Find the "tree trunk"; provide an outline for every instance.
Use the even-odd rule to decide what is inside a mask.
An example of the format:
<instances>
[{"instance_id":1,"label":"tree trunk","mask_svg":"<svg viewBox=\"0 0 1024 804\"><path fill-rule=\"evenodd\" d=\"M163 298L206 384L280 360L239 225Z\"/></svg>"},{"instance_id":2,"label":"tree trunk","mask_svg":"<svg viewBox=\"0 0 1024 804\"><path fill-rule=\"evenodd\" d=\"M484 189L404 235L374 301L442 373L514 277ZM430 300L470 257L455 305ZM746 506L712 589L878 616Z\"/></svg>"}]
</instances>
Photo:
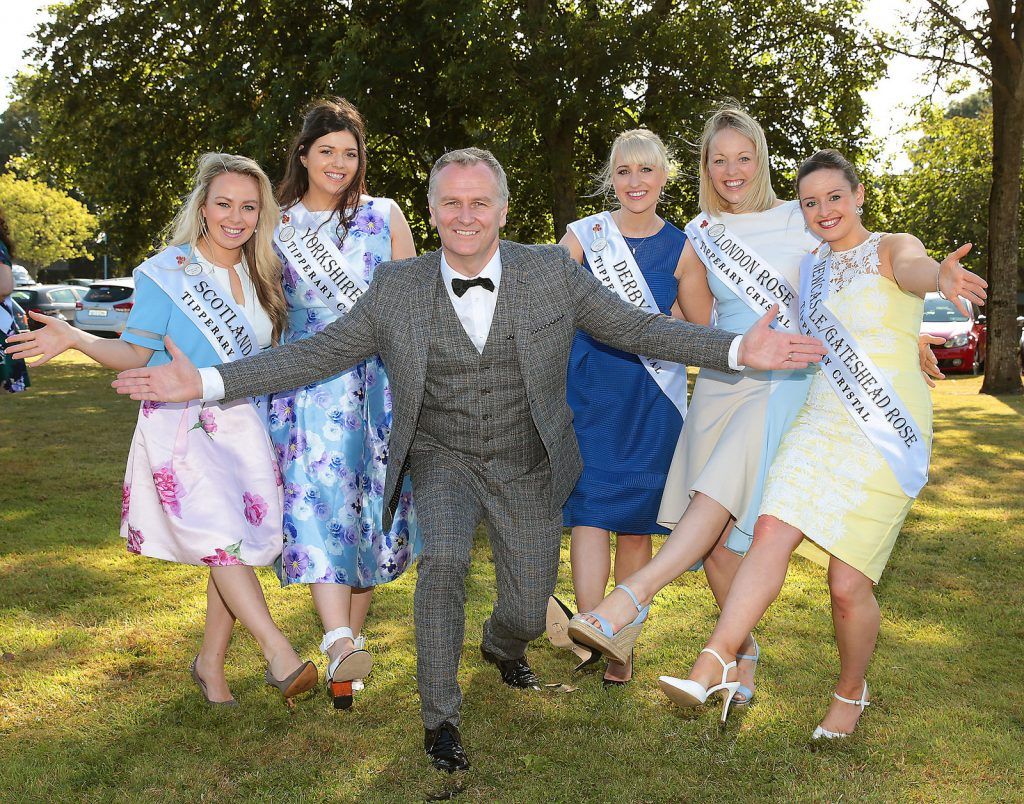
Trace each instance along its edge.
<instances>
[{"instance_id":1,"label":"tree trunk","mask_svg":"<svg viewBox=\"0 0 1024 804\"><path fill-rule=\"evenodd\" d=\"M574 166L575 125L563 119L554 122L542 137L548 154L549 172L551 179L551 211L554 227L554 236L556 243L564 235L568 224L577 219L576 187L576 176Z\"/></svg>"},{"instance_id":2,"label":"tree trunk","mask_svg":"<svg viewBox=\"0 0 1024 804\"><path fill-rule=\"evenodd\" d=\"M1022 67L1022 42L1013 37L1022 33L1012 24L1012 3L990 3L992 9L990 47L993 107L993 171L989 206L988 249L989 253L988 343L982 394L1024 393L1017 356L1019 337L1016 322L1018 275L1021 170L1024 145L1024 71Z\"/></svg>"}]
</instances>

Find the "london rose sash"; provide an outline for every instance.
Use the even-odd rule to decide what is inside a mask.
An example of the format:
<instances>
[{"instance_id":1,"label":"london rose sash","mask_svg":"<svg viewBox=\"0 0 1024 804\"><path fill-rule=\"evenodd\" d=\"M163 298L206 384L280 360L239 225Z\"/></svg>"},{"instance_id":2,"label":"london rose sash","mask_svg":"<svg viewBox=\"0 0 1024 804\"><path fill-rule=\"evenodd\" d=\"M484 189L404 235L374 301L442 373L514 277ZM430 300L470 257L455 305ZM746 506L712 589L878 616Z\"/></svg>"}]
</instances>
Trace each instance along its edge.
<instances>
[{"instance_id":1,"label":"london rose sash","mask_svg":"<svg viewBox=\"0 0 1024 804\"><path fill-rule=\"evenodd\" d=\"M797 291L780 272L733 233L721 222L703 212L687 224L685 231L705 267L724 284L754 312L760 316L764 315L775 302L779 305L779 311L772 326L793 332L798 331L798 304Z\"/></svg>"},{"instance_id":2,"label":"london rose sash","mask_svg":"<svg viewBox=\"0 0 1024 804\"><path fill-rule=\"evenodd\" d=\"M609 212L603 212L572 223L568 227L579 240L593 274L609 289L626 302L648 312L659 313L660 309L633 255ZM641 362L662 391L676 408L685 421L687 407L687 382L686 367L681 364L637 355Z\"/></svg>"},{"instance_id":3,"label":"london rose sash","mask_svg":"<svg viewBox=\"0 0 1024 804\"><path fill-rule=\"evenodd\" d=\"M135 268L155 282L207 340L224 363L245 357L260 349L257 337L244 311L220 285L206 273L201 263L196 260L187 246L170 246Z\"/></svg>"},{"instance_id":4,"label":"london rose sash","mask_svg":"<svg viewBox=\"0 0 1024 804\"><path fill-rule=\"evenodd\" d=\"M806 256L801 264L800 313L800 327L804 334L822 339L828 351L821 362L821 371L853 420L890 466L904 492L911 498L916 498L927 481L930 455L928 443L909 411L887 378L827 306L832 259L831 249L823 244L819 249Z\"/></svg>"},{"instance_id":5,"label":"london rose sash","mask_svg":"<svg viewBox=\"0 0 1024 804\"><path fill-rule=\"evenodd\" d=\"M283 212L274 237L275 243L293 269L309 283L326 307L340 316L346 313L367 289L369 284L363 279L363 251L355 248L340 251L327 234L321 234L322 216L294 207Z\"/></svg>"}]
</instances>

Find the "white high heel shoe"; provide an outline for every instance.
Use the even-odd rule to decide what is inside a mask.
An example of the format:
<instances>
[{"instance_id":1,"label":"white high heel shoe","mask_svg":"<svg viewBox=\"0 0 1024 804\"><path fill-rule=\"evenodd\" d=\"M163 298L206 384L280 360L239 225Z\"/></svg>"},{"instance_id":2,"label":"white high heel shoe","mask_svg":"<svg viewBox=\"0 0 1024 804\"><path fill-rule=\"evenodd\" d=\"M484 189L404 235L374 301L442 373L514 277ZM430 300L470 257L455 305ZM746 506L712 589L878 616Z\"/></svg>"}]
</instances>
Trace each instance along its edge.
<instances>
[{"instance_id":1,"label":"white high heel shoe","mask_svg":"<svg viewBox=\"0 0 1024 804\"><path fill-rule=\"evenodd\" d=\"M740 685L739 681L727 681L728 671L736 667L736 660L726 663L714 649L706 648L700 652L712 654L720 663L723 669L720 683L706 688L696 681L665 676L659 677L659 685L663 692L675 703L684 707L694 707L702 705L707 702L708 698L715 693L721 691L723 695L724 703L721 716L721 722L725 723L732 698Z\"/></svg>"},{"instance_id":2,"label":"white high heel shoe","mask_svg":"<svg viewBox=\"0 0 1024 804\"><path fill-rule=\"evenodd\" d=\"M859 706L862 714L865 708L871 704L867 698L868 686L865 680L861 698L857 700L848 699L834 692L833 697L839 701L853 705ZM837 739L841 739L847 737L851 733L834 732L824 729L820 725L815 728L811 738L813 740L826 739L830 740Z\"/></svg>"}]
</instances>

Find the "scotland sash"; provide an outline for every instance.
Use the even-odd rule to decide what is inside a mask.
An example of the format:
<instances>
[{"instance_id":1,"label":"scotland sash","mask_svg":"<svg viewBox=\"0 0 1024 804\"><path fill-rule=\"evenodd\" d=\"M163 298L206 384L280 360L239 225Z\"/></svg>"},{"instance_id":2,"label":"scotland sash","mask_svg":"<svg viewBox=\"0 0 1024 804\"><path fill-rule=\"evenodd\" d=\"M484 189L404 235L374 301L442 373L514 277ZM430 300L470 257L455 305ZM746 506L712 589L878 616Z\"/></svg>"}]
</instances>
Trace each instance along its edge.
<instances>
[{"instance_id":1,"label":"scotland sash","mask_svg":"<svg viewBox=\"0 0 1024 804\"><path fill-rule=\"evenodd\" d=\"M209 275L188 246L170 246L143 263L135 269L156 283L208 341L223 362L229 362L249 355L260 349L257 337L244 311L224 289Z\"/></svg>"},{"instance_id":2,"label":"scotland sash","mask_svg":"<svg viewBox=\"0 0 1024 804\"><path fill-rule=\"evenodd\" d=\"M275 230L274 241L281 253L296 272L306 280L326 307L339 316L345 314L369 287L363 276L363 252L354 246L349 247L350 239L346 240L344 253L337 247L326 233L321 234L322 216L297 207L282 212L281 223Z\"/></svg>"},{"instance_id":3,"label":"scotland sash","mask_svg":"<svg viewBox=\"0 0 1024 804\"><path fill-rule=\"evenodd\" d=\"M705 267L724 284L756 314L763 316L773 304L779 304L779 311L773 323L774 327L793 332L798 331L798 304L797 291L782 274L719 221L703 213L686 225L685 231Z\"/></svg>"},{"instance_id":4,"label":"scotland sash","mask_svg":"<svg viewBox=\"0 0 1024 804\"><path fill-rule=\"evenodd\" d=\"M824 244L805 258L801 266L800 311L800 327L804 334L822 339L828 351L821 362L821 370L847 412L872 444L885 459L894 473L903 491L911 498L916 498L927 481L930 454L928 444L923 434L890 382L825 303L828 297L832 258L831 248Z\"/></svg>"},{"instance_id":5,"label":"scotland sash","mask_svg":"<svg viewBox=\"0 0 1024 804\"><path fill-rule=\"evenodd\" d=\"M606 287L626 302L648 312L659 313L660 309L633 255L609 212L603 212L572 223L568 227L580 242L592 272ZM647 371L685 420L687 405L687 384L686 367L681 364L637 355Z\"/></svg>"}]
</instances>

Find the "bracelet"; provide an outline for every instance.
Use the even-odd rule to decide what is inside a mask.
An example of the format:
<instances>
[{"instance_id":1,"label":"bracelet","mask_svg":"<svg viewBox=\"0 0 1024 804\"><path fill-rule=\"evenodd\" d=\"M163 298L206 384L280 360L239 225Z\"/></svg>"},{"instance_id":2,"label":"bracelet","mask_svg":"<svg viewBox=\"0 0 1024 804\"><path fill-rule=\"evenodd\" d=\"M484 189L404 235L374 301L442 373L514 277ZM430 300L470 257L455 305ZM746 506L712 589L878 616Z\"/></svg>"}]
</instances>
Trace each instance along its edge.
<instances>
[{"instance_id":1,"label":"bracelet","mask_svg":"<svg viewBox=\"0 0 1024 804\"><path fill-rule=\"evenodd\" d=\"M940 282L941 266L936 270L936 292L940 298L947 301L952 301L947 297L946 297L942 291L940 286Z\"/></svg>"}]
</instances>

